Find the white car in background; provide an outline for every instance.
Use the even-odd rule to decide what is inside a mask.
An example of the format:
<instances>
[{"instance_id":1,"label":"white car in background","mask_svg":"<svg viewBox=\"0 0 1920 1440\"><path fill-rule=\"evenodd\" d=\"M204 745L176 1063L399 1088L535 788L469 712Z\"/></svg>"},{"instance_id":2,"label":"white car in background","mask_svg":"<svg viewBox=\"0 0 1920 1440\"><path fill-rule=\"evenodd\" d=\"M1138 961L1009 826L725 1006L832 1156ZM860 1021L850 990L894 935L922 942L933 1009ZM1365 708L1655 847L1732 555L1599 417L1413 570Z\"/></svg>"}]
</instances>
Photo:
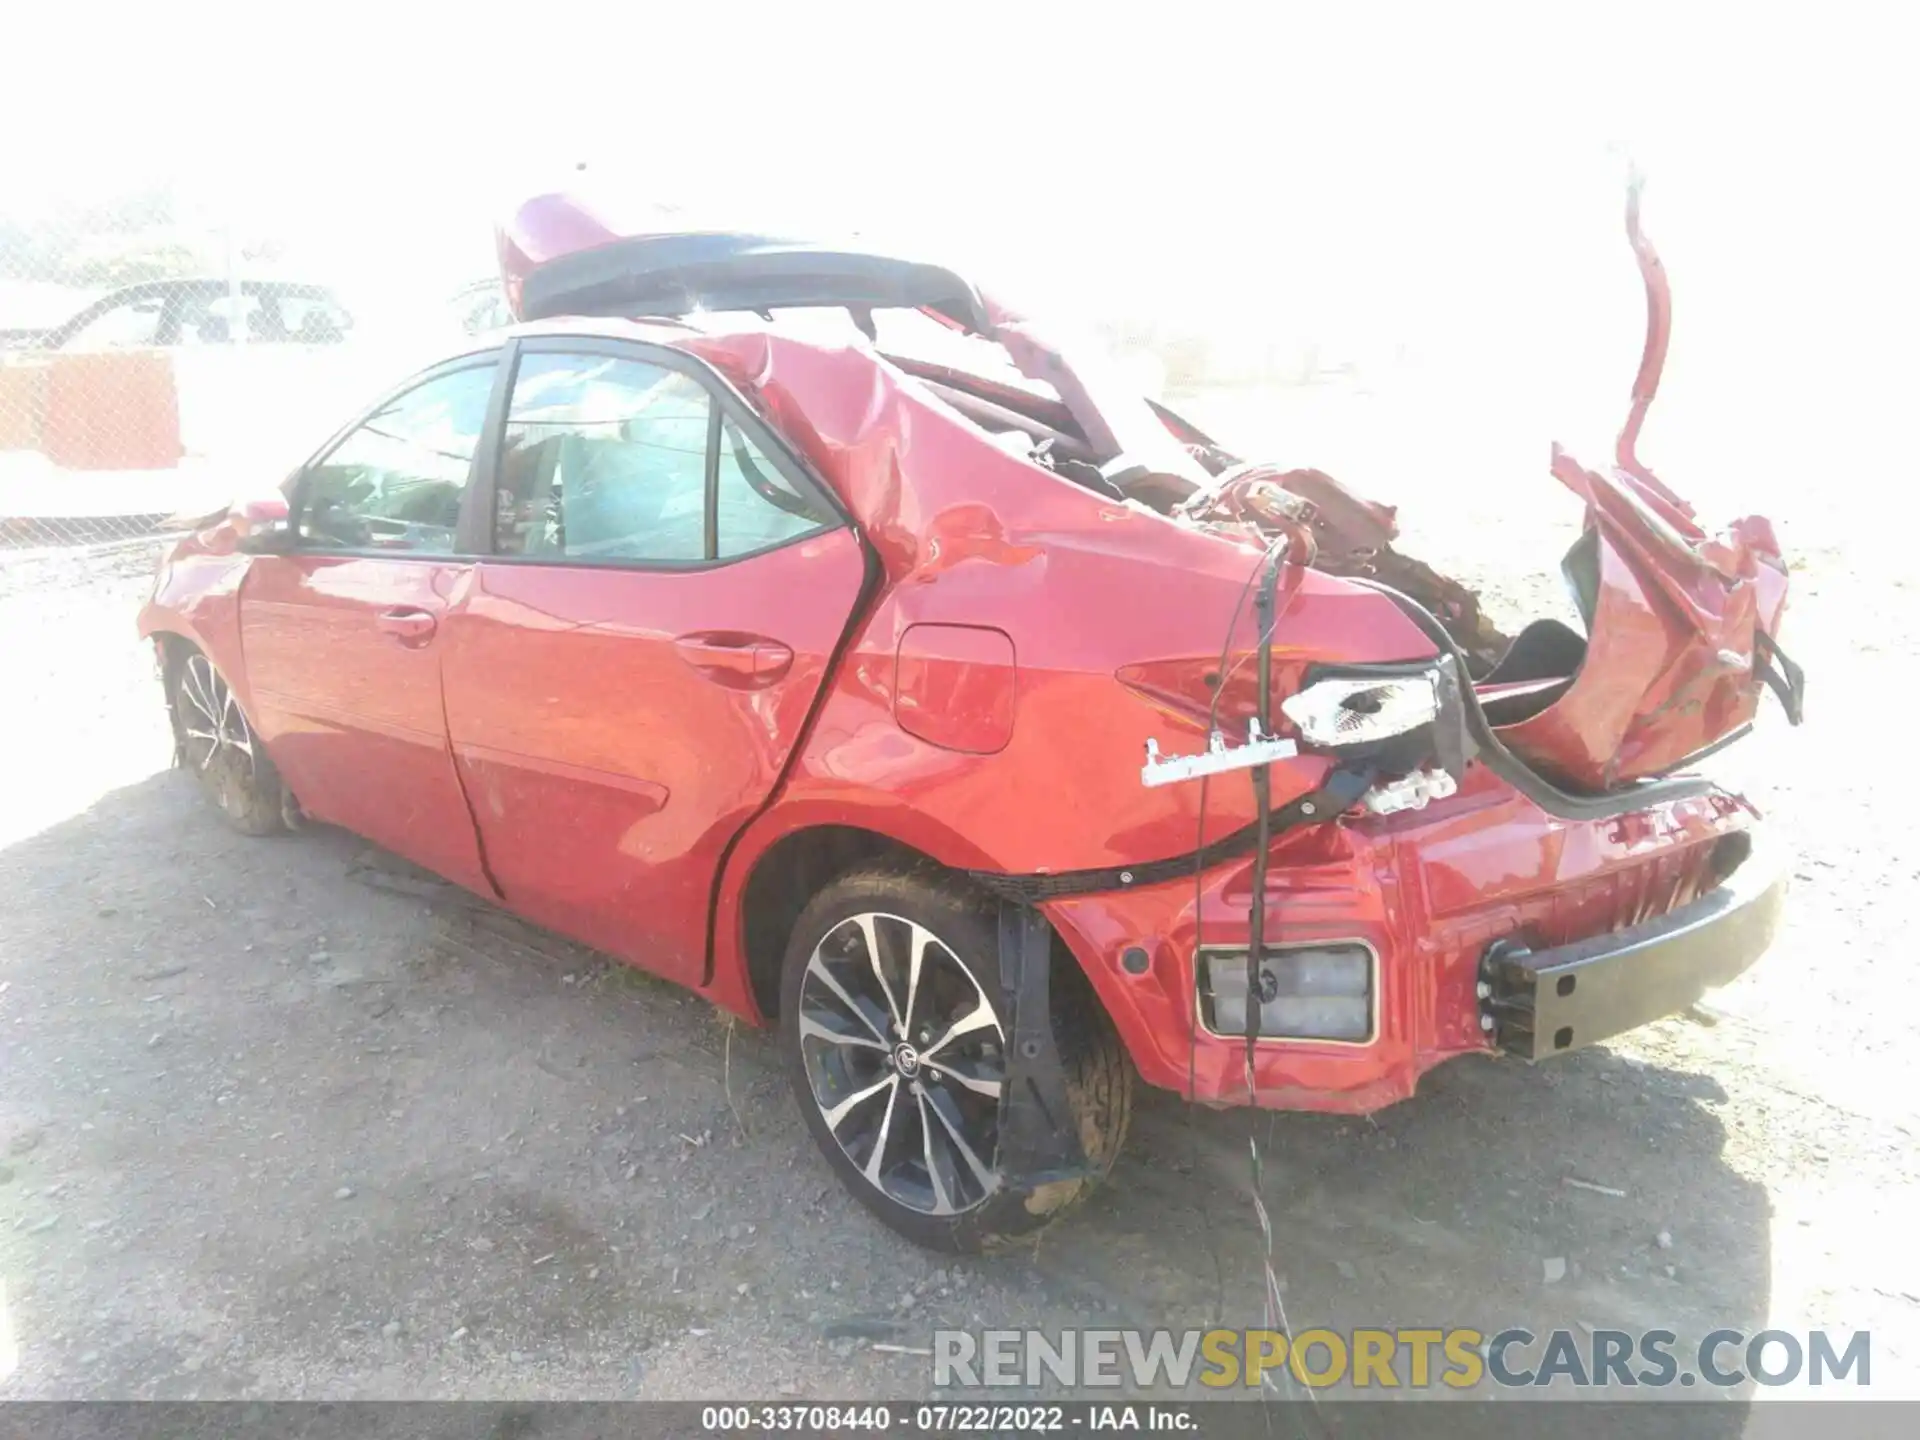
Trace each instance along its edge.
<instances>
[{"instance_id":1,"label":"white car in background","mask_svg":"<svg viewBox=\"0 0 1920 1440\"><path fill-rule=\"evenodd\" d=\"M0 344L10 349L79 350L161 347L227 343L238 337L250 343L337 344L347 339L355 320L331 288L316 284L279 280L244 279L235 284L215 276L148 281L114 290L49 328L0 330Z\"/></svg>"}]
</instances>

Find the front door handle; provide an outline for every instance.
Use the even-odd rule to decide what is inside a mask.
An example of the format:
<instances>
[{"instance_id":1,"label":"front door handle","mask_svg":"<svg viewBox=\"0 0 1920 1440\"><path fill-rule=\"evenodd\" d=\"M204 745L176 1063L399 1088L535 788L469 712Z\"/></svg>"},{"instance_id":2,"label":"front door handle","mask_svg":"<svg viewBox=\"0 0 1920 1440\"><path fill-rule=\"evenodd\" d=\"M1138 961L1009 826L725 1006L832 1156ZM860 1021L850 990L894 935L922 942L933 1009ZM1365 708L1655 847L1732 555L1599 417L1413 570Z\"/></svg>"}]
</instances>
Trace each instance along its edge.
<instances>
[{"instance_id":1,"label":"front door handle","mask_svg":"<svg viewBox=\"0 0 1920 1440\"><path fill-rule=\"evenodd\" d=\"M430 612L413 607L399 607L381 612L376 621L378 628L401 644L412 647L422 646L431 641L437 629L437 620Z\"/></svg>"},{"instance_id":2,"label":"front door handle","mask_svg":"<svg viewBox=\"0 0 1920 1440\"><path fill-rule=\"evenodd\" d=\"M794 660L793 650L783 643L766 637L728 632L684 635L676 639L675 646L682 659L693 669L710 679L735 688L756 687L771 683L786 674Z\"/></svg>"}]
</instances>

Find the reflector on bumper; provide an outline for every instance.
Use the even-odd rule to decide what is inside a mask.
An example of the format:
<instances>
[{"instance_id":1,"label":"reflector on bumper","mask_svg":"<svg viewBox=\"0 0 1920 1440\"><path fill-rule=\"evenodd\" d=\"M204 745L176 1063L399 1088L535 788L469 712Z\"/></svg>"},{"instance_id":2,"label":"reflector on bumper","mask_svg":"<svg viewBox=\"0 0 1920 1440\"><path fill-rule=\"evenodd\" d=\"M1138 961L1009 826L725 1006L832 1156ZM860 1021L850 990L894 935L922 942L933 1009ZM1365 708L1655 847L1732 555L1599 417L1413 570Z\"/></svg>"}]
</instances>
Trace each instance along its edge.
<instances>
[{"instance_id":1,"label":"reflector on bumper","mask_svg":"<svg viewBox=\"0 0 1920 1440\"><path fill-rule=\"evenodd\" d=\"M1373 949L1356 941L1336 944L1267 949L1259 973L1259 1033L1260 1038L1367 1042L1374 1029L1375 970ZM1208 950L1201 954L1200 997L1203 1020L1210 1032L1223 1037L1243 1037L1247 1031L1247 951Z\"/></svg>"}]
</instances>

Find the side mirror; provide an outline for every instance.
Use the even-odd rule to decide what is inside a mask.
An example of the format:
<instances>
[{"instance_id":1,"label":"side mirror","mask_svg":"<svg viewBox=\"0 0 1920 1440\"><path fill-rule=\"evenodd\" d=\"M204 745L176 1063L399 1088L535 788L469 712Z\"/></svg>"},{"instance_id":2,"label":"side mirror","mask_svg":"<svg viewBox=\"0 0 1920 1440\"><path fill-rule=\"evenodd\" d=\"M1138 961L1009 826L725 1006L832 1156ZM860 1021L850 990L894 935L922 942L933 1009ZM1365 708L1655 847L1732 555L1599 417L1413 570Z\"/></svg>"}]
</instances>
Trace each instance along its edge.
<instances>
[{"instance_id":1,"label":"side mirror","mask_svg":"<svg viewBox=\"0 0 1920 1440\"><path fill-rule=\"evenodd\" d=\"M289 553L295 548L293 531L285 528L257 532L237 538L234 548L237 552L252 555L276 555Z\"/></svg>"},{"instance_id":2,"label":"side mirror","mask_svg":"<svg viewBox=\"0 0 1920 1440\"><path fill-rule=\"evenodd\" d=\"M289 506L285 496L271 495L248 500L235 506L230 513L230 517L251 527L260 528L285 525L289 516Z\"/></svg>"},{"instance_id":3,"label":"side mirror","mask_svg":"<svg viewBox=\"0 0 1920 1440\"><path fill-rule=\"evenodd\" d=\"M251 554L283 554L292 548L293 534L287 523L289 511L286 499L276 495L252 499L235 505L205 536L208 548L217 552L225 550Z\"/></svg>"}]
</instances>

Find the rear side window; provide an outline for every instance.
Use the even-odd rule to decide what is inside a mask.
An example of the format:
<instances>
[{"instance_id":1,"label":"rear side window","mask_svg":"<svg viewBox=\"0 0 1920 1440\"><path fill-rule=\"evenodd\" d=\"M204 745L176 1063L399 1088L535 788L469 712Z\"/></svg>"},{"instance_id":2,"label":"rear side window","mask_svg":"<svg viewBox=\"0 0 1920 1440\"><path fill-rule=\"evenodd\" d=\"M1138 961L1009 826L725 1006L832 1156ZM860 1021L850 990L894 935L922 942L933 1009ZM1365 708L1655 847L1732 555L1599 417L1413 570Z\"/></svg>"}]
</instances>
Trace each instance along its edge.
<instances>
[{"instance_id":1,"label":"rear side window","mask_svg":"<svg viewBox=\"0 0 1920 1440\"><path fill-rule=\"evenodd\" d=\"M732 418L723 416L719 428L719 452L717 468L717 555L722 559L748 554L777 545L828 523L831 518L814 498L799 492Z\"/></svg>"},{"instance_id":2,"label":"rear side window","mask_svg":"<svg viewBox=\"0 0 1920 1440\"><path fill-rule=\"evenodd\" d=\"M613 564L686 564L745 556L833 523L833 514L778 466L701 383L680 370L639 360L600 355L535 352L520 357L510 398L496 486L494 550L502 555Z\"/></svg>"},{"instance_id":3,"label":"rear side window","mask_svg":"<svg viewBox=\"0 0 1920 1440\"><path fill-rule=\"evenodd\" d=\"M400 394L355 429L302 475L296 495L295 530L303 546L444 554L454 551L455 532L493 382L494 364L490 361L438 376Z\"/></svg>"}]
</instances>

